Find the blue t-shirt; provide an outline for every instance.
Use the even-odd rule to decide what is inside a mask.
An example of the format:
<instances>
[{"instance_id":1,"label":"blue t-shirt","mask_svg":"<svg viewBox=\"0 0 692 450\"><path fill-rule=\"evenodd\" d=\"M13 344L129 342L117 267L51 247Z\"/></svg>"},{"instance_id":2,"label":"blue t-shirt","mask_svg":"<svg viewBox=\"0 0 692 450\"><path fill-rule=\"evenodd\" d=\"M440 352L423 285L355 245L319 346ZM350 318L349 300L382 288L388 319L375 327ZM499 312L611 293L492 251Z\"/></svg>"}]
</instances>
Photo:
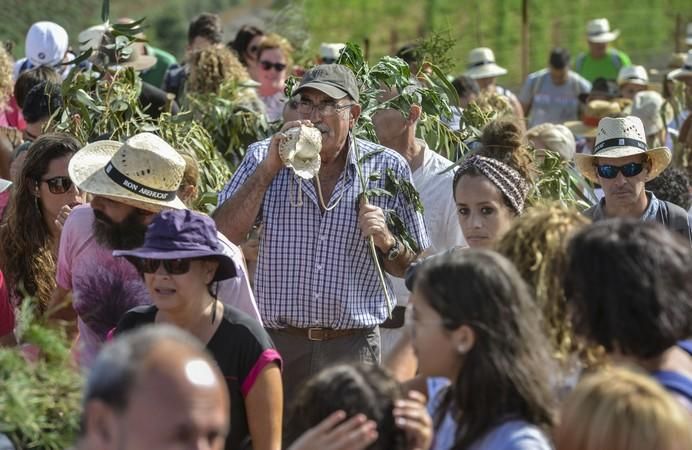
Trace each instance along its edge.
<instances>
[{"instance_id":1,"label":"blue t-shirt","mask_svg":"<svg viewBox=\"0 0 692 450\"><path fill-rule=\"evenodd\" d=\"M677 372L660 370L650 374L655 379L667 390L673 394L686 406L688 410L692 411L692 379L684 375ZM678 346L692 356L692 340L678 342Z\"/></svg>"},{"instance_id":2,"label":"blue t-shirt","mask_svg":"<svg viewBox=\"0 0 692 450\"><path fill-rule=\"evenodd\" d=\"M523 420L507 420L487 433L471 445L470 450L551 450L552 446L543 432L537 427ZM453 447L457 426L450 414L446 414L442 422L435 433L431 450L448 450ZM429 400L427 407L429 414L434 418L445 391L449 384L449 380L442 378L428 378L427 383Z\"/></svg>"}]
</instances>

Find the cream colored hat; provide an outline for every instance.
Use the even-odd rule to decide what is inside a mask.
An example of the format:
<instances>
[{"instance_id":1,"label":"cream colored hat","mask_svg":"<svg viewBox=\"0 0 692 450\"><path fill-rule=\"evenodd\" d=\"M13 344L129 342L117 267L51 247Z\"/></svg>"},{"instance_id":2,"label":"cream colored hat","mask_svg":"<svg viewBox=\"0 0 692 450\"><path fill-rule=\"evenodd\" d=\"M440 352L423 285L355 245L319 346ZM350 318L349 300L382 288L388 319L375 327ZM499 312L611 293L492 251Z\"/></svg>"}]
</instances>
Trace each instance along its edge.
<instances>
[{"instance_id":1,"label":"cream colored hat","mask_svg":"<svg viewBox=\"0 0 692 450\"><path fill-rule=\"evenodd\" d=\"M596 158L603 159L624 157L641 154L647 154L650 160L651 167L647 174L645 182L655 178L670 164L672 155L669 149L665 147L660 147L652 149L647 149L646 136L642 122L638 117L629 116L624 118L603 118L599 123L593 154L575 154L575 163L582 175L593 182L598 184L598 179L595 166Z\"/></svg>"},{"instance_id":2,"label":"cream colored hat","mask_svg":"<svg viewBox=\"0 0 692 450\"><path fill-rule=\"evenodd\" d=\"M598 43L606 43L616 40L620 33L618 29L611 32L609 22L605 17L591 20L587 24L587 38L589 42Z\"/></svg>"},{"instance_id":3,"label":"cream colored hat","mask_svg":"<svg viewBox=\"0 0 692 450\"><path fill-rule=\"evenodd\" d=\"M506 69L497 65L495 62L495 57L493 51L488 48L483 47L479 48L475 48L469 53L467 71L463 74L473 79L479 79L502 76L508 73Z\"/></svg>"},{"instance_id":4,"label":"cream colored hat","mask_svg":"<svg viewBox=\"0 0 692 450\"><path fill-rule=\"evenodd\" d=\"M685 60L681 68L673 70L668 74L668 79L678 79L683 78L692 77L692 50L689 50L685 56Z\"/></svg>"},{"instance_id":5,"label":"cream colored hat","mask_svg":"<svg viewBox=\"0 0 692 450\"><path fill-rule=\"evenodd\" d=\"M150 211L158 212L165 208L180 209L187 208L177 196L177 190L182 180L185 167L185 161L180 154L162 139L152 133L139 133L123 143L116 141L99 141L89 144L74 154L69 163L68 170L71 179L81 190L96 195L107 197L119 202Z\"/></svg>"},{"instance_id":6,"label":"cream colored hat","mask_svg":"<svg viewBox=\"0 0 692 450\"><path fill-rule=\"evenodd\" d=\"M674 118L674 112L672 106L666 102L658 92L647 90L638 92L633 99L631 110L631 115L640 118L643 124L646 135L649 136L659 132Z\"/></svg>"},{"instance_id":7,"label":"cream colored hat","mask_svg":"<svg viewBox=\"0 0 692 450\"><path fill-rule=\"evenodd\" d=\"M564 160L569 161L573 159L575 153L576 145L575 139L572 133L566 126L561 124L543 123L532 128L527 131L527 137L531 140L535 140L539 141L543 144L545 149L558 153Z\"/></svg>"},{"instance_id":8,"label":"cream colored hat","mask_svg":"<svg viewBox=\"0 0 692 450\"><path fill-rule=\"evenodd\" d=\"M621 86L628 83L640 85L648 86L649 80L647 72L645 67L640 65L636 65L632 66L628 66L621 68L618 75L617 80L618 85Z\"/></svg>"}]
</instances>

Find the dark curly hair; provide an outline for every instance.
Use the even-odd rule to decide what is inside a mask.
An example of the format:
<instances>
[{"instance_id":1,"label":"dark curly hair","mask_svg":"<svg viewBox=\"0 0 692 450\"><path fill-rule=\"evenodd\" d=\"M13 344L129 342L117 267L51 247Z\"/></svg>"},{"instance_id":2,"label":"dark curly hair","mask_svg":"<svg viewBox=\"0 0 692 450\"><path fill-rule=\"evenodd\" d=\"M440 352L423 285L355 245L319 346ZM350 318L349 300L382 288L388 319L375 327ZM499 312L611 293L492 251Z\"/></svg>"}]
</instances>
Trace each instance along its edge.
<instances>
[{"instance_id":1,"label":"dark curly hair","mask_svg":"<svg viewBox=\"0 0 692 450\"><path fill-rule=\"evenodd\" d=\"M641 358L651 358L659 355L681 340L692 336L692 248L660 224L633 220L616 219L596 223L576 234L568 245L565 284L565 293L572 312L572 321L576 332L591 341L602 346L610 353L616 350L620 353Z\"/></svg>"},{"instance_id":2,"label":"dark curly hair","mask_svg":"<svg viewBox=\"0 0 692 450\"><path fill-rule=\"evenodd\" d=\"M216 14L204 12L193 18L189 25L188 32L188 43L191 44L195 38L200 37L204 38L213 44L217 44L221 42L222 38L222 27L220 17Z\"/></svg>"},{"instance_id":3,"label":"dark curly hair","mask_svg":"<svg viewBox=\"0 0 692 450\"><path fill-rule=\"evenodd\" d=\"M378 366L363 364L342 364L325 369L307 382L300 391L288 416L286 442L291 443L309 429L317 425L335 411L343 410L349 418L360 413L377 423L378 440L370 446L367 450L402 450L406 448L406 440L403 430L396 426L393 415L394 402L403 397L403 389L385 370Z\"/></svg>"},{"instance_id":4,"label":"dark curly hair","mask_svg":"<svg viewBox=\"0 0 692 450\"><path fill-rule=\"evenodd\" d=\"M658 199L665 200L675 204L688 211L692 203L689 190L690 185L687 173L681 169L670 166L655 178L646 183L646 189L652 191Z\"/></svg>"},{"instance_id":5,"label":"dark curly hair","mask_svg":"<svg viewBox=\"0 0 692 450\"><path fill-rule=\"evenodd\" d=\"M443 399L440 407L435 413L435 423L438 428L447 412L451 413L458 425L453 449L465 449L503 421L509 417L522 419L539 427L549 428L553 422L553 395L549 386L553 372L554 364L550 354L550 344L543 332L542 315L527 286L511 262L499 254L488 250L462 249L437 255L423 261L415 272L414 288L441 317L444 328L451 331L465 325L471 328L476 336L474 345L464 357L461 369Z\"/></svg>"}]
</instances>

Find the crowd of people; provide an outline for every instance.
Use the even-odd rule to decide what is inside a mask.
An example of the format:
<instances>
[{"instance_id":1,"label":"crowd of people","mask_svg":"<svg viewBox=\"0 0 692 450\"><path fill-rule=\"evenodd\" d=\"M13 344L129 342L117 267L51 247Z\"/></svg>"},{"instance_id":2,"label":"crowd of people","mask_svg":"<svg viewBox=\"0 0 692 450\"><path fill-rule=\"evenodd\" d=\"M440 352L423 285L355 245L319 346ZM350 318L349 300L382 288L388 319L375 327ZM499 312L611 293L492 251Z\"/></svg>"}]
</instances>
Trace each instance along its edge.
<instances>
[{"instance_id":1,"label":"crowd of people","mask_svg":"<svg viewBox=\"0 0 692 450\"><path fill-rule=\"evenodd\" d=\"M219 16L205 12L191 20L183 62L149 44L140 33L122 54L122 35L106 24L83 30L74 51L62 26L43 20L28 27L25 57L14 60L0 47L0 346L23 349L20 310L30 301L43 323L64 328L72 341L73 368L84 375L82 411L80 428L75 449L192 448L278 450L436 449L511 450L679 450L692 448L692 227L689 153L692 147L692 23L687 27L689 52L678 57L658 90L645 66L633 65L625 53L610 46L620 35L603 17L589 21L584 32L589 49L572 60L567 48L552 49L546 68L530 74L517 94L497 83L508 71L497 63L492 48L472 49L465 73L449 77L459 97L446 121L451 131L463 128L464 110L490 96L503 99L508 108L492 117L459 161L449 161L416 132L424 107L415 103L400 111L390 102L412 87L426 83L413 45L404 46L398 55L411 66L410 87L382 85L372 123L378 143L355 135L363 110L362 87L351 68L338 63L344 44L323 43L314 66L297 67L289 40L247 24L225 45ZM101 135L88 142L55 129L55 118L66 106L61 92L73 71L99 71L103 80L128 67L142 80L138 100L147 115L176 114L189 108L188 95L216 95L224 82L239 87L237 101L279 131L249 146L210 215L193 210L201 164L149 129L136 130L122 141ZM584 179L570 188L590 206L585 209L532 196L547 158L556 158ZM74 58L89 49L91 59Z\"/></svg>"}]
</instances>

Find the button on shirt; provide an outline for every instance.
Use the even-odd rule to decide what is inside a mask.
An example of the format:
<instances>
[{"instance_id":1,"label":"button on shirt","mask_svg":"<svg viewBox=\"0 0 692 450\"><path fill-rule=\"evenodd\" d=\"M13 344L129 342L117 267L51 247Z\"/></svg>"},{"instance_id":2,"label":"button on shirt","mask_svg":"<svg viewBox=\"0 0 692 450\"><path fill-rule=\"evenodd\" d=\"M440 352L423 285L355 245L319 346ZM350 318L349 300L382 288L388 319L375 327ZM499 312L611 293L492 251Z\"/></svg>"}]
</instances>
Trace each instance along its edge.
<instances>
[{"instance_id":1,"label":"button on shirt","mask_svg":"<svg viewBox=\"0 0 692 450\"><path fill-rule=\"evenodd\" d=\"M281 169L266 192L260 210L263 225L255 282L256 296L263 321L268 328L281 328L288 325L301 328L324 327L339 329L368 328L382 323L387 315L386 301L367 242L358 226L357 201L362 191L357 169L358 157L373 153L372 157L363 159L363 178L368 181L368 188L385 188L385 169L391 169L398 178L412 180L407 162L394 151L364 140L357 139L351 143L346 165L327 204L328 211L321 210L317 192L313 180L300 180L287 168ZM422 251L429 243L422 215L416 212L401 193L394 197L384 196L371 196L370 202L386 211L395 210ZM219 195L219 204L231 197L244 184L267 154L270 140L265 140L251 145L244 160L229 183ZM393 298L390 278L385 274L388 291Z\"/></svg>"}]
</instances>

